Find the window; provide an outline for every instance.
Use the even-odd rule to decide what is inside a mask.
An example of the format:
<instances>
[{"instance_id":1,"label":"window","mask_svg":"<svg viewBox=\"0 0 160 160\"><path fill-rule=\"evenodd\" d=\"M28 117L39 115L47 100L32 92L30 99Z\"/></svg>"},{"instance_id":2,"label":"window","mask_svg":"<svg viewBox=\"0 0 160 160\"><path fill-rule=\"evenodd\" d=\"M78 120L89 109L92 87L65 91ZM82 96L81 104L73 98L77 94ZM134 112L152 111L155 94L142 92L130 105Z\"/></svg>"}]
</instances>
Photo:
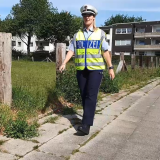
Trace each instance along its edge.
<instances>
[{"instance_id":1,"label":"window","mask_svg":"<svg viewBox=\"0 0 160 160\"><path fill-rule=\"evenodd\" d=\"M30 47L33 47L33 42L31 42L30 45Z\"/></svg>"},{"instance_id":2,"label":"window","mask_svg":"<svg viewBox=\"0 0 160 160\"><path fill-rule=\"evenodd\" d=\"M155 44L158 45L160 45L160 40L155 40Z\"/></svg>"},{"instance_id":3,"label":"window","mask_svg":"<svg viewBox=\"0 0 160 160\"><path fill-rule=\"evenodd\" d=\"M156 32L160 32L160 28L156 28Z\"/></svg>"},{"instance_id":4,"label":"window","mask_svg":"<svg viewBox=\"0 0 160 160\"><path fill-rule=\"evenodd\" d=\"M131 40L126 40L125 42L127 43L124 45L131 45Z\"/></svg>"},{"instance_id":5,"label":"window","mask_svg":"<svg viewBox=\"0 0 160 160\"><path fill-rule=\"evenodd\" d=\"M137 32L140 33L145 33L145 28L137 28Z\"/></svg>"},{"instance_id":6,"label":"window","mask_svg":"<svg viewBox=\"0 0 160 160\"><path fill-rule=\"evenodd\" d=\"M122 46L131 45L131 40L115 40L115 46Z\"/></svg>"},{"instance_id":7,"label":"window","mask_svg":"<svg viewBox=\"0 0 160 160\"><path fill-rule=\"evenodd\" d=\"M160 56L160 51L156 51L155 54L156 56Z\"/></svg>"},{"instance_id":8,"label":"window","mask_svg":"<svg viewBox=\"0 0 160 160\"><path fill-rule=\"evenodd\" d=\"M130 34L132 33L132 28L127 28L127 33L131 33Z\"/></svg>"},{"instance_id":9,"label":"window","mask_svg":"<svg viewBox=\"0 0 160 160\"><path fill-rule=\"evenodd\" d=\"M139 40L139 43L137 44L141 45L145 45L145 44L144 40Z\"/></svg>"},{"instance_id":10,"label":"window","mask_svg":"<svg viewBox=\"0 0 160 160\"><path fill-rule=\"evenodd\" d=\"M120 46L122 44L120 42L122 41L119 40L115 40L115 46Z\"/></svg>"},{"instance_id":11,"label":"window","mask_svg":"<svg viewBox=\"0 0 160 160\"><path fill-rule=\"evenodd\" d=\"M18 42L18 47L21 47L21 42Z\"/></svg>"},{"instance_id":12,"label":"window","mask_svg":"<svg viewBox=\"0 0 160 160\"><path fill-rule=\"evenodd\" d=\"M12 41L12 46L16 46L16 41Z\"/></svg>"},{"instance_id":13,"label":"window","mask_svg":"<svg viewBox=\"0 0 160 160\"><path fill-rule=\"evenodd\" d=\"M123 28L122 31L122 33L126 33L126 28Z\"/></svg>"},{"instance_id":14,"label":"window","mask_svg":"<svg viewBox=\"0 0 160 160\"><path fill-rule=\"evenodd\" d=\"M123 52L125 56L126 55L130 55L132 53L128 52ZM121 52L115 52L115 55L120 55Z\"/></svg>"},{"instance_id":15,"label":"window","mask_svg":"<svg viewBox=\"0 0 160 160\"><path fill-rule=\"evenodd\" d=\"M116 29L116 33L119 34L121 33L121 29Z\"/></svg>"},{"instance_id":16,"label":"window","mask_svg":"<svg viewBox=\"0 0 160 160\"><path fill-rule=\"evenodd\" d=\"M116 34L131 34L132 32L132 28L117 28L116 30Z\"/></svg>"}]
</instances>

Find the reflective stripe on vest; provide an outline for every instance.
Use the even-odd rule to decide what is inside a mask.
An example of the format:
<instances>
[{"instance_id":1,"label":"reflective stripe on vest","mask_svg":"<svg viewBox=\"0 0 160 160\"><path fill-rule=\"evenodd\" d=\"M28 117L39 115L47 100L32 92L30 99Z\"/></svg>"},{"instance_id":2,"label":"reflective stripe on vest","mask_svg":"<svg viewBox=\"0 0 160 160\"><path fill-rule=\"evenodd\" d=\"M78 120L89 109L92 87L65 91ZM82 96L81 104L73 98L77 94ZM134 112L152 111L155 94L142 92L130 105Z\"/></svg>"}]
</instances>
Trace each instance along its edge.
<instances>
[{"instance_id":1,"label":"reflective stripe on vest","mask_svg":"<svg viewBox=\"0 0 160 160\"><path fill-rule=\"evenodd\" d=\"M92 33L88 39L89 40L85 40L84 33L81 31L78 32L75 36L76 40L74 41L76 48L75 57L75 61L76 69L78 70L82 70L86 67L90 70L101 70L105 69L104 59L103 59L101 51L102 42L104 38L104 36L102 36L102 30L100 29L98 29Z\"/></svg>"}]
</instances>

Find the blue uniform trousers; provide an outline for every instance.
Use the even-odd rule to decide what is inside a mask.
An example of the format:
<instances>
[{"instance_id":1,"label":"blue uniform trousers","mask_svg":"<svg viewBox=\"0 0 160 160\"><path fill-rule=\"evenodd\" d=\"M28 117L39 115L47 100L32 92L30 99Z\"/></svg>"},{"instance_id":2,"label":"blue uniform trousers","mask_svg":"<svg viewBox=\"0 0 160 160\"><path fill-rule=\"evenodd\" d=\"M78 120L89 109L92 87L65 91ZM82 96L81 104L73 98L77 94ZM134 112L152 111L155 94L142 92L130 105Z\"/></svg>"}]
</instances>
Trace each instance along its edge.
<instances>
[{"instance_id":1,"label":"blue uniform trousers","mask_svg":"<svg viewBox=\"0 0 160 160\"><path fill-rule=\"evenodd\" d=\"M77 79L80 90L82 100L83 110L83 115L82 124L84 124L92 126L93 124L93 123L95 112L97 100L97 97L100 85L103 75L103 71L94 70L94 71L89 70L85 69L81 71L77 70Z\"/></svg>"}]
</instances>

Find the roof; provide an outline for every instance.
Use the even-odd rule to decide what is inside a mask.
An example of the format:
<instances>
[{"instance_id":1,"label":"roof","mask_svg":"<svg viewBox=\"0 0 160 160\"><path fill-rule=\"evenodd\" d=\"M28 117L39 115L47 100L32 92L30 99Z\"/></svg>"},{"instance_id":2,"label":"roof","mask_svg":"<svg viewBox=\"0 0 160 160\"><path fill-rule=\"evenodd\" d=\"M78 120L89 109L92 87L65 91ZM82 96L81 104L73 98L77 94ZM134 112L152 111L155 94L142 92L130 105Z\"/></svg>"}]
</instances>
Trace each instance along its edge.
<instances>
[{"instance_id":1,"label":"roof","mask_svg":"<svg viewBox=\"0 0 160 160\"><path fill-rule=\"evenodd\" d=\"M117 23L107 26L103 26L98 28L107 29L109 29L116 25L121 25L125 24L123 25L128 24L135 24L148 23L159 23L160 25L160 21L143 21L139 22L135 22L123 23Z\"/></svg>"}]
</instances>

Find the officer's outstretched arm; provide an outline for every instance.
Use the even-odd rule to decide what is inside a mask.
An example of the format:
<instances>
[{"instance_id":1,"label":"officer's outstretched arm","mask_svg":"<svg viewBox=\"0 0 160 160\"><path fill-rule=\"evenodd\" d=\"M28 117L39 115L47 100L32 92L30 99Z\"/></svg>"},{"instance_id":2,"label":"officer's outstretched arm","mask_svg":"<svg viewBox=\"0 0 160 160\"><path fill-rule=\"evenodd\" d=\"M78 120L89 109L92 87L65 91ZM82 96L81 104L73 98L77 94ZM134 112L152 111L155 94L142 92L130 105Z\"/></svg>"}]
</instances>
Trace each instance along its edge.
<instances>
[{"instance_id":1,"label":"officer's outstretched arm","mask_svg":"<svg viewBox=\"0 0 160 160\"><path fill-rule=\"evenodd\" d=\"M67 62L70 60L74 53L73 51L69 50L64 61L60 67L59 70L62 72L66 67Z\"/></svg>"}]
</instances>

